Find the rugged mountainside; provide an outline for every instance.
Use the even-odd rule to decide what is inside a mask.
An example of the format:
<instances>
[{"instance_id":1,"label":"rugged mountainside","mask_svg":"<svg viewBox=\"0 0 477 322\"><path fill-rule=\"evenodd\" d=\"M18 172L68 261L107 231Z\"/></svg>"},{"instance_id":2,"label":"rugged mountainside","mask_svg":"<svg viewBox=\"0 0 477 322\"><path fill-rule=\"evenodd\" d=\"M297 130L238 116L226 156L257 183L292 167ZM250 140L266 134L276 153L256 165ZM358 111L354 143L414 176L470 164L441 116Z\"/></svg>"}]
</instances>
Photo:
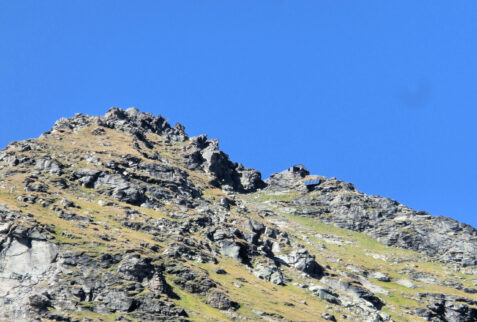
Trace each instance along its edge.
<instances>
[{"instance_id":1,"label":"rugged mountainside","mask_svg":"<svg viewBox=\"0 0 477 322\"><path fill-rule=\"evenodd\" d=\"M367 321L477 321L477 230L451 219L413 210L387 198L364 195L349 183L310 174L303 166L294 166L263 181L259 172L232 161L218 146L218 141L202 136L189 138L180 124L171 127L164 118L130 109L111 108L103 117L78 114L71 118L58 120L52 129L38 138L9 144L0 154L0 320L114 321L157 320L245 320L290 321L344 320ZM305 186L305 180L320 180L315 186Z\"/></svg>"}]
</instances>

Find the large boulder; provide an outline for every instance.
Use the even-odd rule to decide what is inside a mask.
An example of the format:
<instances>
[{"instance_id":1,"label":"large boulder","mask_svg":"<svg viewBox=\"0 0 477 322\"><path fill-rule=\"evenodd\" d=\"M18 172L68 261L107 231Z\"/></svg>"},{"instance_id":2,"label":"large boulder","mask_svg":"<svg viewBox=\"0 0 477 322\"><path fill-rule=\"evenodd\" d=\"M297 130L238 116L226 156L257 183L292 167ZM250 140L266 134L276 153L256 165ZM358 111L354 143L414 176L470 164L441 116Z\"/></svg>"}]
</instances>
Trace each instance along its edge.
<instances>
[{"instance_id":1,"label":"large boulder","mask_svg":"<svg viewBox=\"0 0 477 322\"><path fill-rule=\"evenodd\" d=\"M314 256L310 255L306 249L298 249L294 250L287 255L280 255L279 258L289 265L300 271L304 272L312 276L316 276L318 277L323 275L323 269L315 260Z\"/></svg>"},{"instance_id":2,"label":"large boulder","mask_svg":"<svg viewBox=\"0 0 477 322\"><path fill-rule=\"evenodd\" d=\"M241 257L241 246L238 244L232 241L228 240L223 240L218 243L221 247L221 253L224 255L240 261L244 261Z\"/></svg>"},{"instance_id":3,"label":"large boulder","mask_svg":"<svg viewBox=\"0 0 477 322\"><path fill-rule=\"evenodd\" d=\"M283 171L272 175L265 181L268 186L267 189L275 191L289 190L290 189L303 190L304 186L301 180L311 173L301 164L298 165L294 165Z\"/></svg>"},{"instance_id":4,"label":"large boulder","mask_svg":"<svg viewBox=\"0 0 477 322\"><path fill-rule=\"evenodd\" d=\"M284 278L280 270L274 265L273 265L260 264L256 265L253 271L253 274L257 277L264 280L272 282L273 284L280 285L285 285L284 280Z\"/></svg>"},{"instance_id":5,"label":"large boulder","mask_svg":"<svg viewBox=\"0 0 477 322\"><path fill-rule=\"evenodd\" d=\"M221 310L235 310L239 308L239 304L238 303L233 301L225 294L224 293L214 289L209 294L207 298L206 303L213 307L218 309Z\"/></svg>"}]
</instances>

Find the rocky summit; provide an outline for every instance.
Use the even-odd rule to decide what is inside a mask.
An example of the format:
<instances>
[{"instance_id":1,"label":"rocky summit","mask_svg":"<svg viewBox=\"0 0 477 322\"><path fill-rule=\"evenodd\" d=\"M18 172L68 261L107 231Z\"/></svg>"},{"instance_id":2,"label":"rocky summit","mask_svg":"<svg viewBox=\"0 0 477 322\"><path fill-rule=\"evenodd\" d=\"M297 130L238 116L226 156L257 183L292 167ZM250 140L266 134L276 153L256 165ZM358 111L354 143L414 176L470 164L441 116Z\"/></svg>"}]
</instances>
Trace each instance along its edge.
<instances>
[{"instance_id":1,"label":"rocky summit","mask_svg":"<svg viewBox=\"0 0 477 322\"><path fill-rule=\"evenodd\" d=\"M103 116L77 115L57 121L51 129L36 139L10 143L0 154L0 321L227 321L231 320L308 321L477 321L477 230L447 217L435 217L425 212L413 210L391 199L366 195L347 182L312 174L302 165L295 165L263 181L260 172L232 161L219 147L218 141L205 136L189 137L181 124L171 126L163 117L128 109L112 108Z\"/></svg>"}]
</instances>

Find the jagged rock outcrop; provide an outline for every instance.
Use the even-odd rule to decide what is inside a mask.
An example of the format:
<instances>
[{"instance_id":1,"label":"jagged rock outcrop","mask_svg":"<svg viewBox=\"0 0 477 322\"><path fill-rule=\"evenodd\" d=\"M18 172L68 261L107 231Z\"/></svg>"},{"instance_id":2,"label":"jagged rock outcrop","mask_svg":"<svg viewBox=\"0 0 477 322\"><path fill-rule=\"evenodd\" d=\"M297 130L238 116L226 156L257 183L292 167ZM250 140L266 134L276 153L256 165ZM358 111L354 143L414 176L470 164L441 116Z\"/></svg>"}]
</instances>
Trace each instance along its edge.
<instances>
[{"instance_id":1,"label":"jagged rock outcrop","mask_svg":"<svg viewBox=\"0 0 477 322\"><path fill-rule=\"evenodd\" d=\"M9 217L25 217L25 214L10 211L5 208L1 210L2 227L7 227L0 231L1 242L0 251L0 295L0 318L13 321L28 320L33 316L40 316L51 320L68 319L56 313L50 313L52 307L74 310L89 302L88 309L102 314L118 312L129 313L140 317L147 313L150 318L159 318L167 316L187 316L182 308L176 308L172 302L164 299L176 297L163 275L164 268L153 263L153 258L145 258L139 255L103 254L97 259L83 252L77 253L70 252L53 241L51 228L39 226L35 221L29 222L32 226L28 228L8 224ZM150 293L139 295L147 287ZM111 271L114 266L118 267Z\"/></svg>"},{"instance_id":2,"label":"jagged rock outcrop","mask_svg":"<svg viewBox=\"0 0 477 322\"><path fill-rule=\"evenodd\" d=\"M323 268L316 262L314 257L310 255L306 249L297 249L299 250L294 250L287 255L283 255L279 256L285 263L300 271L304 272L313 276L321 276L323 273Z\"/></svg>"},{"instance_id":3,"label":"jagged rock outcrop","mask_svg":"<svg viewBox=\"0 0 477 322\"><path fill-rule=\"evenodd\" d=\"M266 180L268 190L277 191L289 190L292 189L304 191L305 188L301 180L311 173L302 165L295 165L279 173L273 174Z\"/></svg>"},{"instance_id":4,"label":"jagged rock outcrop","mask_svg":"<svg viewBox=\"0 0 477 322\"><path fill-rule=\"evenodd\" d=\"M265 185L261 178L261 174L257 170L245 167L241 164L231 162L227 154L219 150L218 140L209 139L204 135L192 139L190 148L186 155L188 169L194 170L200 168L212 176L211 184L227 189L237 190L241 192L251 192L264 187Z\"/></svg>"},{"instance_id":5,"label":"jagged rock outcrop","mask_svg":"<svg viewBox=\"0 0 477 322\"><path fill-rule=\"evenodd\" d=\"M460 298L443 294L429 293L419 293L419 299L423 302L427 303L427 307L422 309L418 309L414 311L416 315L431 321L477 321L477 309L474 307L469 307L469 305L476 305L477 303L464 298Z\"/></svg>"},{"instance_id":6,"label":"jagged rock outcrop","mask_svg":"<svg viewBox=\"0 0 477 322\"><path fill-rule=\"evenodd\" d=\"M158 134L164 136L172 141L183 141L187 139L184 126L178 123L173 127L160 115L156 117L152 114L148 113L140 112L135 108L130 108L126 110L114 107L109 110L103 117L97 116L84 115L80 113L76 114L73 118L63 118L57 121L51 130L42 134L45 136L52 134L61 133L68 131L76 132L95 123L100 126L119 130L130 134L140 141L147 141L143 135L150 133ZM96 129L94 135L101 135L103 131Z\"/></svg>"},{"instance_id":7,"label":"jagged rock outcrop","mask_svg":"<svg viewBox=\"0 0 477 322\"><path fill-rule=\"evenodd\" d=\"M436 258L440 261L458 263L464 266L477 265L477 230L470 226L442 216L436 217L422 211L415 211L391 199L377 196L369 196L356 190L352 184L333 179L321 177L321 183L314 187L312 192L301 195L297 198L290 201L284 201L280 203L292 213L297 215L313 217L342 228L365 233L383 243L390 246L395 246L413 250ZM267 181L269 190L303 190L304 186L303 179L310 173L301 166L294 166L278 174L272 176Z\"/></svg>"},{"instance_id":8,"label":"jagged rock outcrop","mask_svg":"<svg viewBox=\"0 0 477 322\"><path fill-rule=\"evenodd\" d=\"M264 280L269 281L274 284L281 285L285 285L285 281L284 277L282 273L276 265L269 263L259 263L261 264L256 264L253 271L253 274L257 277Z\"/></svg>"}]
</instances>

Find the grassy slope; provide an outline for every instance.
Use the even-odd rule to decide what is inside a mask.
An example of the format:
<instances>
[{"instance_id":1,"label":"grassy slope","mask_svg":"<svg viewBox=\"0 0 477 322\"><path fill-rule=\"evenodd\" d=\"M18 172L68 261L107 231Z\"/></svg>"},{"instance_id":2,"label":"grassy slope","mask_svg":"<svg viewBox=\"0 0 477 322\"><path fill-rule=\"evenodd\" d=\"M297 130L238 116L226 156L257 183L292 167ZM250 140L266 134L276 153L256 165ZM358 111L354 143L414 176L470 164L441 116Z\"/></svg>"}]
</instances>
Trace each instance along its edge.
<instances>
[{"instance_id":1,"label":"grassy slope","mask_svg":"<svg viewBox=\"0 0 477 322\"><path fill-rule=\"evenodd\" d=\"M296 198L296 192L277 194L278 193L268 194L261 192L247 198L251 202L264 202L278 215L280 220L288 223L288 232L299 231L306 238L295 241L306 245L308 250L316 256L317 262L331 267L332 271L352 272L349 267L357 268L363 271L380 271L386 273L392 278L392 282L382 282L369 278L372 283L389 291L389 295L376 294L388 304L382 309L398 321L415 321L417 317L405 314L406 310L423 306L418 300L417 293L443 293L477 300L477 294L469 294L457 289L438 285L437 282L449 279L457 280L466 287L473 287L476 281L474 276L456 272L453 265L448 265L433 261L428 257L416 252L399 248L386 246L369 237L363 233L353 232L320 222L312 218L292 215L281 211L275 203L269 201L291 200ZM413 279L404 272L405 269L432 274L436 279L436 283L428 283L412 280L417 288L409 289L394 282L400 279ZM322 236L342 241L340 245L331 242ZM403 263L393 263L391 259L401 259Z\"/></svg>"}]
</instances>

